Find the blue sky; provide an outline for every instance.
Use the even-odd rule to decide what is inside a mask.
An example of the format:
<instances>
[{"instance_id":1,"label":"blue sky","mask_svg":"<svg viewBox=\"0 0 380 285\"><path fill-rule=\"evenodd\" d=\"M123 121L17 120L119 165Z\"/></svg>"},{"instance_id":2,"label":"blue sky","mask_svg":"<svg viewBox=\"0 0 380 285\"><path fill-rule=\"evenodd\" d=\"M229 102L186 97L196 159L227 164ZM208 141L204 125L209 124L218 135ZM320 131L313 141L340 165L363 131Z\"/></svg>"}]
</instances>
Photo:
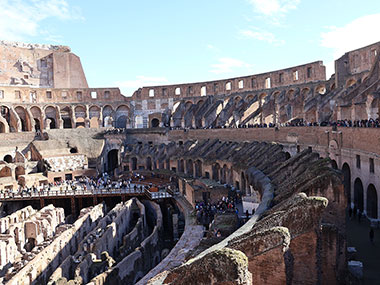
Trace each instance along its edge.
<instances>
[{"instance_id":1,"label":"blue sky","mask_svg":"<svg viewBox=\"0 0 380 285\"><path fill-rule=\"evenodd\" d=\"M328 69L328 76L333 70L333 61L345 52L380 40L380 0L355 1L351 0L321 0L317 1L305 0L218 0L166 1L142 0L138 1L70 0L0 0L0 39L39 43L68 45L81 59L90 87L120 87L124 95L130 95L140 86L170 84L211 80L265 72L319 60L323 60Z\"/></svg>"}]
</instances>

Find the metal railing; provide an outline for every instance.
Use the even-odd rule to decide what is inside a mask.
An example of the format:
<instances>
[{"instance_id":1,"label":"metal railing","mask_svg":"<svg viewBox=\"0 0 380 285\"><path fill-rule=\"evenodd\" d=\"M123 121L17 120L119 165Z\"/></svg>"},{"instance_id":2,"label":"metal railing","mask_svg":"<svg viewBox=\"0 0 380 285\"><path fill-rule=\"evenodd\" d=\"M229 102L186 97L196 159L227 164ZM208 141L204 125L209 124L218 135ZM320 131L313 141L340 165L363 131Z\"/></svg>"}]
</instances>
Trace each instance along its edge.
<instances>
[{"instance_id":1,"label":"metal railing","mask_svg":"<svg viewBox=\"0 0 380 285\"><path fill-rule=\"evenodd\" d=\"M61 190L44 190L36 191L25 193L0 192L0 201L13 200L24 200L42 198L66 197L68 196L77 197L84 196L107 195L113 196L116 195L132 195L141 196L145 195L150 199L155 199L168 198L172 197L169 193L165 192L151 192L144 188L142 189L131 187L127 188L123 188L115 189L117 188L107 189L95 189Z\"/></svg>"}]
</instances>

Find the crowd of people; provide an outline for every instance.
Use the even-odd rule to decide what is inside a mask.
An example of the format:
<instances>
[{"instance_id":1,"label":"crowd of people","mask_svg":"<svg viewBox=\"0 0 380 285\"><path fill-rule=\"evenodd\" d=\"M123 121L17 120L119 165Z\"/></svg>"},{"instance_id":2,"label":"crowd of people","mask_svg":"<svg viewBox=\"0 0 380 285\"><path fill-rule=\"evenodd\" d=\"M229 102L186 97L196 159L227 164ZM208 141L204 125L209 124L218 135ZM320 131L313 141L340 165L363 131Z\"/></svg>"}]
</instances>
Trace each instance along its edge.
<instances>
[{"instance_id":1,"label":"crowd of people","mask_svg":"<svg viewBox=\"0 0 380 285\"><path fill-rule=\"evenodd\" d=\"M294 120L290 122L276 124L272 123L266 124L267 123L255 124L239 124L237 127L233 126L228 127L226 126L219 126L197 127L195 128L191 127L187 128L179 127L170 127L170 130L178 130L199 129L213 129L236 128L267 128L290 127L313 127L317 126L324 127L344 127L367 128L380 128L380 119L375 119L369 118L371 119L356 120L352 120L344 119L346 120L328 121L324 121L320 123L316 122L307 122L303 120Z\"/></svg>"},{"instance_id":2,"label":"crowd of people","mask_svg":"<svg viewBox=\"0 0 380 285\"><path fill-rule=\"evenodd\" d=\"M229 195L228 197L223 197L218 201L214 203L207 202L201 201L202 202L197 202L195 207L196 215L198 223L199 223L205 226L208 231L208 229L210 224L214 219L215 214L220 213L234 213L234 212L238 214L238 210L236 206L236 202L237 202L236 198Z\"/></svg>"},{"instance_id":3,"label":"crowd of people","mask_svg":"<svg viewBox=\"0 0 380 285\"><path fill-rule=\"evenodd\" d=\"M76 180L60 180L38 186L27 187L20 186L15 189L1 189L0 194L13 197L17 195L22 197L27 196L37 195L43 192L58 191L62 192L67 191L75 191L79 190L84 191L104 190L108 191L116 189L126 190L131 189L138 192L142 192L146 189L153 187L152 183L143 183L146 181L146 177L138 173L133 173L130 177L121 179L113 180L111 178L107 173L105 173L97 177L81 177Z\"/></svg>"}]
</instances>

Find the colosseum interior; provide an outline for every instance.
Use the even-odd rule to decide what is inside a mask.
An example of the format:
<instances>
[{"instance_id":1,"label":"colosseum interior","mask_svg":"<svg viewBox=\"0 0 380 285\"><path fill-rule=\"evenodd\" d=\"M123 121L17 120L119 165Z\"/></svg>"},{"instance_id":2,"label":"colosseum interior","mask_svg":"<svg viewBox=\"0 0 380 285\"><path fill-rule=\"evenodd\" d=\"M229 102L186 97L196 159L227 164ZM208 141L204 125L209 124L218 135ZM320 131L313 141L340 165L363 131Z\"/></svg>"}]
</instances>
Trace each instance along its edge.
<instances>
[{"instance_id":1,"label":"colosseum interior","mask_svg":"<svg viewBox=\"0 0 380 285\"><path fill-rule=\"evenodd\" d=\"M0 46L0 105L0 281L5 284L327 284L359 284L363 268L352 254L352 246L347 241L347 215L354 211L378 227L380 223L379 195L380 147L379 119L380 93L380 42L346 53L335 61L335 73L327 80L324 62L318 61L266 73L214 81L143 87L135 91L132 97L124 97L118 88L89 88L80 59L66 46L41 45L1 41Z\"/></svg>"}]
</instances>

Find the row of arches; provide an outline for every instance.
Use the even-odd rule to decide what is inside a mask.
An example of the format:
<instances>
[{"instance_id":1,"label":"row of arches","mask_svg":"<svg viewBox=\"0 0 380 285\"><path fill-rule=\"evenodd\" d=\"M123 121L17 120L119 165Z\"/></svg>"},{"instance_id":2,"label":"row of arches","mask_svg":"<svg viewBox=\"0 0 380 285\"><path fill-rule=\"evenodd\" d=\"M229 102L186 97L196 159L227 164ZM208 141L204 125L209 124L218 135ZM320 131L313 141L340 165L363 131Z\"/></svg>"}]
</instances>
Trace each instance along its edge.
<instances>
[{"instance_id":1,"label":"row of arches","mask_svg":"<svg viewBox=\"0 0 380 285\"><path fill-rule=\"evenodd\" d=\"M67 128L90 127L90 128L107 127L113 126L119 128L126 128L129 122L130 110L127 105L121 105L116 108L107 105L102 108L95 105L88 107L82 105L72 106L58 106L48 105L41 108L38 106L33 106L29 108L22 106L15 106L14 108L3 105L1 106L0 127L0 133L25 131L24 132L41 130L46 128L55 129L62 127Z\"/></svg>"},{"instance_id":2,"label":"row of arches","mask_svg":"<svg viewBox=\"0 0 380 285\"><path fill-rule=\"evenodd\" d=\"M369 218L378 219L378 197L376 188L371 182L366 189L364 188L362 180L358 177L354 180L353 191L354 197L352 197L351 192L352 191L351 186L351 171L349 166L347 163L343 163L342 169L344 180L343 182L346 195L348 199L348 206L354 205L355 208L359 210L363 213L365 212ZM333 166L337 164L333 161ZM366 195L366 201L363 199Z\"/></svg>"},{"instance_id":3,"label":"row of arches","mask_svg":"<svg viewBox=\"0 0 380 285\"><path fill-rule=\"evenodd\" d=\"M169 169L174 170L178 173L183 173L196 178L208 178L219 182L222 184L228 184L233 186L242 191L243 194L247 195L251 195L252 190L247 176L243 170L242 171L234 170L226 164L220 165L217 161L211 165L205 164L201 159L178 159L174 167L168 158L166 161L155 161L149 156L144 159L139 161L136 157L130 157L130 168L132 171L140 169L152 170L157 168L162 169ZM209 171L210 165L211 167L211 174Z\"/></svg>"}]
</instances>

